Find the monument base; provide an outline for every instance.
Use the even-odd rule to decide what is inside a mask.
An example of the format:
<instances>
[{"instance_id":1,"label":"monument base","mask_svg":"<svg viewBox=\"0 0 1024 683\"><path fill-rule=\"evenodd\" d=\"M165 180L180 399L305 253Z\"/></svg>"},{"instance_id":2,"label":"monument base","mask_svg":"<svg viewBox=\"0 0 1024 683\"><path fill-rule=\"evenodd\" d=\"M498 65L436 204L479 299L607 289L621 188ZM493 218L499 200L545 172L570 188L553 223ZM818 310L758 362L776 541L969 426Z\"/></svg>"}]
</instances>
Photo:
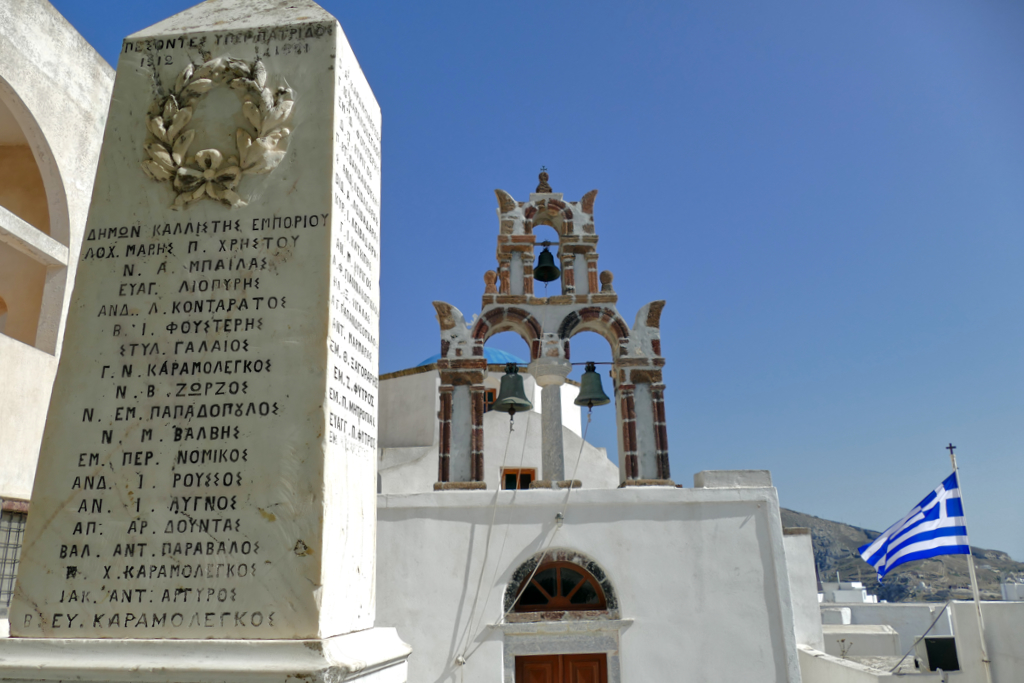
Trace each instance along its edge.
<instances>
[{"instance_id":1,"label":"monument base","mask_svg":"<svg viewBox=\"0 0 1024 683\"><path fill-rule=\"evenodd\" d=\"M405 683L407 679L407 660L412 648L398 637L395 628L375 628L320 640L170 640L19 638L0 638L0 681L66 681L184 683L317 683L358 680L367 683Z\"/></svg>"}]
</instances>

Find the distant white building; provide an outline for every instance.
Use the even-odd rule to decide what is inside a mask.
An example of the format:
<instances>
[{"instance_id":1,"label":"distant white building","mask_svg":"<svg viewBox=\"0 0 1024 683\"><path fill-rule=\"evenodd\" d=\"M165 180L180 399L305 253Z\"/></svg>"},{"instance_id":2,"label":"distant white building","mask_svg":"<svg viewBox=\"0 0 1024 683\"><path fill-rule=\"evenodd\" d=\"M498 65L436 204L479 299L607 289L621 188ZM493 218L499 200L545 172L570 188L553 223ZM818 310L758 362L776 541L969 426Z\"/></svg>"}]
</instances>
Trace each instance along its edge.
<instances>
[{"instance_id":1,"label":"distant white building","mask_svg":"<svg viewBox=\"0 0 1024 683\"><path fill-rule=\"evenodd\" d=\"M869 594L860 581L852 581L848 582L822 582L822 590L820 596L821 602L826 603L878 603L878 596Z\"/></svg>"},{"instance_id":2,"label":"distant white building","mask_svg":"<svg viewBox=\"0 0 1024 683\"><path fill-rule=\"evenodd\" d=\"M1024 601L1024 583L1013 581L1002 582L1000 587L1001 591L1002 600L1007 601Z\"/></svg>"}]
</instances>

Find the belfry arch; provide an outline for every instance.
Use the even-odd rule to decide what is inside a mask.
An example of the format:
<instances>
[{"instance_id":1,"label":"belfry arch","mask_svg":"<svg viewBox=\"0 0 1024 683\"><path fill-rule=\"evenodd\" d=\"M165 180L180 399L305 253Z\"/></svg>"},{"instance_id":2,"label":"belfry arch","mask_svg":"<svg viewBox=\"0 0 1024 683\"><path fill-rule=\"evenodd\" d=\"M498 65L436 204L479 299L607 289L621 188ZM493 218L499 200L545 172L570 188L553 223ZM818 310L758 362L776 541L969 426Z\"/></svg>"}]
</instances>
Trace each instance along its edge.
<instances>
[{"instance_id":1,"label":"belfry arch","mask_svg":"<svg viewBox=\"0 0 1024 683\"><path fill-rule=\"evenodd\" d=\"M518 202L501 189L495 191L499 206L499 228L496 269L485 271L481 313L470 327L460 310L444 302L434 301L441 332L440 385L438 489L484 488L483 445L484 379L488 368L483 347L491 335L511 330L523 338L531 350L528 371L542 389L542 479L531 483L531 487L579 485L565 479L565 462L560 426L561 415L560 388L571 370L571 337L584 330L602 335L611 348L621 485L673 485L670 478L660 339L660 314L665 301L655 301L641 308L631 329L618 311L611 271L598 272L597 235L594 226L595 189L576 202L567 202L549 186L547 172L541 173L539 186L527 202ZM557 255L559 287L555 293L544 297L534 290L534 253L539 244L534 233L535 225L548 225L558 232Z\"/></svg>"},{"instance_id":2,"label":"belfry arch","mask_svg":"<svg viewBox=\"0 0 1024 683\"><path fill-rule=\"evenodd\" d=\"M531 350L531 360L536 359L542 336L542 327L540 322L528 312L519 308L505 308L503 309L494 309L479 318L473 329L473 338L478 341L481 348L478 354L482 355L482 347L490 337L498 333L511 331L519 335ZM473 351L476 352L476 344Z\"/></svg>"},{"instance_id":3,"label":"belfry arch","mask_svg":"<svg viewBox=\"0 0 1024 683\"><path fill-rule=\"evenodd\" d=\"M587 331L596 333L605 339L609 344L613 359L618 359L623 348L628 348L629 340L629 328L614 307L606 307L591 306L578 310L574 310L568 313L558 326L558 334L566 349L566 357L569 358L569 341L576 333Z\"/></svg>"}]
</instances>

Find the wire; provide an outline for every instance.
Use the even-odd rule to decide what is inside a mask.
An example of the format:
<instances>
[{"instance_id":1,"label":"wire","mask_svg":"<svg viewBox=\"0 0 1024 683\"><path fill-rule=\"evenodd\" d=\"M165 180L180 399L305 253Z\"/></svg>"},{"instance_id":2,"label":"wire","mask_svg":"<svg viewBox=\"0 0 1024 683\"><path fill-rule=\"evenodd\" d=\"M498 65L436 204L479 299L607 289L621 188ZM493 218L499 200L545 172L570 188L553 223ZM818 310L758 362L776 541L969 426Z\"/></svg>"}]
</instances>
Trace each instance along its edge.
<instances>
[{"instance_id":1,"label":"wire","mask_svg":"<svg viewBox=\"0 0 1024 683\"><path fill-rule=\"evenodd\" d=\"M916 646L930 631L934 627L938 620L946 610L950 603L947 601L926 631L916 639L910 648L890 671L889 673L894 673L907 657L916 647ZM900 676L904 674L896 674Z\"/></svg>"},{"instance_id":2,"label":"wire","mask_svg":"<svg viewBox=\"0 0 1024 683\"><path fill-rule=\"evenodd\" d=\"M538 559L537 563L534 567L529 576L521 583L520 588L515 598L507 609L503 609L502 614L498 621L499 624L504 622L506 617L512 610L536 574L541 564L540 560L551 546L561 526L559 524L553 531L546 544L537 555ZM586 441L586 437L591 421L591 414L588 410L588 419L581 438L581 445L577 457L572 476L561 515L564 520L572 490L572 482L574 480Z\"/></svg>"},{"instance_id":3,"label":"wire","mask_svg":"<svg viewBox=\"0 0 1024 683\"><path fill-rule=\"evenodd\" d=\"M499 480L499 486L495 491L492 513L492 517L485 538L485 550L480 570L480 576L477 587L470 610L470 618L465 633L465 638L468 638L473 631L473 621L482 586L482 580L486 569L487 557L489 553L490 543L490 537L494 527L498 506L498 501L501 490ZM513 429L510 422L510 429L507 437L501 465L499 472L499 478L501 470L504 470ZM462 656L466 657L464 651Z\"/></svg>"},{"instance_id":4,"label":"wire","mask_svg":"<svg viewBox=\"0 0 1024 683\"><path fill-rule=\"evenodd\" d=\"M587 422L581 440L581 444L574 467L572 475L570 479L570 484L563 509L562 514L564 519L564 514L567 509L569 501L569 498L573 489L573 482L575 482L579 464L580 464L583 448L585 444L585 438L591 422L592 412L592 408L589 408L587 416Z\"/></svg>"},{"instance_id":5,"label":"wire","mask_svg":"<svg viewBox=\"0 0 1024 683\"><path fill-rule=\"evenodd\" d=\"M520 585L520 589L508 608L504 609L496 624L501 624L517 603L536 574L541 564L540 560L551 546L561 527L560 525L555 528L540 552L534 555L539 559L530 574ZM592 413L588 410L587 421L582 434L580 448L578 452L572 475L561 514L563 520L567 510L572 490L572 483L575 479L582 457L582 453L586 443L586 438L591 422ZM510 512L496 566L492 585L496 580L501 566L500 561L504 548L511 522L516 494L514 490L510 506ZM471 613L470 624L467 628L464 643L469 644L469 635L475 632L472 627L473 617L481 588L482 583L478 583L476 596L474 598ZM499 489L496 493L491 525L488 530L488 540L496 517ZM462 656L464 660L468 660L480 645L467 652L463 649ZM506 444L505 455L503 455L502 468L504 467L511 435L511 431ZM520 464L520 469L525 456L526 442L527 435L524 435L524 444ZM481 570L481 579L486 565L486 551ZM483 617L483 610L481 610L481 621Z\"/></svg>"},{"instance_id":6,"label":"wire","mask_svg":"<svg viewBox=\"0 0 1024 683\"><path fill-rule=\"evenodd\" d=\"M501 567L501 561L508 536L514 509L515 500L518 493L521 476L522 467L525 460L525 452L527 443L528 431L529 413L527 413L527 434L524 435L523 444L518 470L516 487L512 491L512 496L509 505L509 516L506 523L501 545L496 561L494 573L492 579L491 585L494 585ZM495 514L492 518L492 526L496 517L497 503L496 497L495 508ZM483 610L481 610L481 621L483 617ZM508 447L507 443L506 452Z\"/></svg>"}]
</instances>

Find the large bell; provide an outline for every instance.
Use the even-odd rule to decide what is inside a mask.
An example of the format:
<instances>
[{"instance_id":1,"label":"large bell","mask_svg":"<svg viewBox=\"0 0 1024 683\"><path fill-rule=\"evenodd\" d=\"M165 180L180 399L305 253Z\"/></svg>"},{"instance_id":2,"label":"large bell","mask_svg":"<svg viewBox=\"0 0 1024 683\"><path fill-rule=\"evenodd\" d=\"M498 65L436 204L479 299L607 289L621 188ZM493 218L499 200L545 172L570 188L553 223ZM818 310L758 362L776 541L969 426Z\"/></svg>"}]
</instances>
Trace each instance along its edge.
<instances>
[{"instance_id":1,"label":"large bell","mask_svg":"<svg viewBox=\"0 0 1024 683\"><path fill-rule=\"evenodd\" d=\"M546 247L545 247L538 257L537 265L534 269L534 278L539 281L547 283L556 280L560 277L560 269L556 266L554 257Z\"/></svg>"},{"instance_id":2,"label":"large bell","mask_svg":"<svg viewBox=\"0 0 1024 683\"><path fill-rule=\"evenodd\" d=\"M502 377L498 397L492 407L493 411L509 413L511 415L517 412L530 411L533 406L525 394L523 377L518 374L518 366L514 363L507 363L506 368L506 374Z\"/></svg>"},{"instance_id":3,"label":"large bell","mask_svg":"<svg viewBox=\"0 0 1024 683\"><path fill-rule=\"evenodd\" d=\"M580 391L574 403L579 406L586 406L590 408L610 403L610 398L604 393L599 375L596 371L595 363L587 362L580 384Z\"/></svg>"}]
</instances>

